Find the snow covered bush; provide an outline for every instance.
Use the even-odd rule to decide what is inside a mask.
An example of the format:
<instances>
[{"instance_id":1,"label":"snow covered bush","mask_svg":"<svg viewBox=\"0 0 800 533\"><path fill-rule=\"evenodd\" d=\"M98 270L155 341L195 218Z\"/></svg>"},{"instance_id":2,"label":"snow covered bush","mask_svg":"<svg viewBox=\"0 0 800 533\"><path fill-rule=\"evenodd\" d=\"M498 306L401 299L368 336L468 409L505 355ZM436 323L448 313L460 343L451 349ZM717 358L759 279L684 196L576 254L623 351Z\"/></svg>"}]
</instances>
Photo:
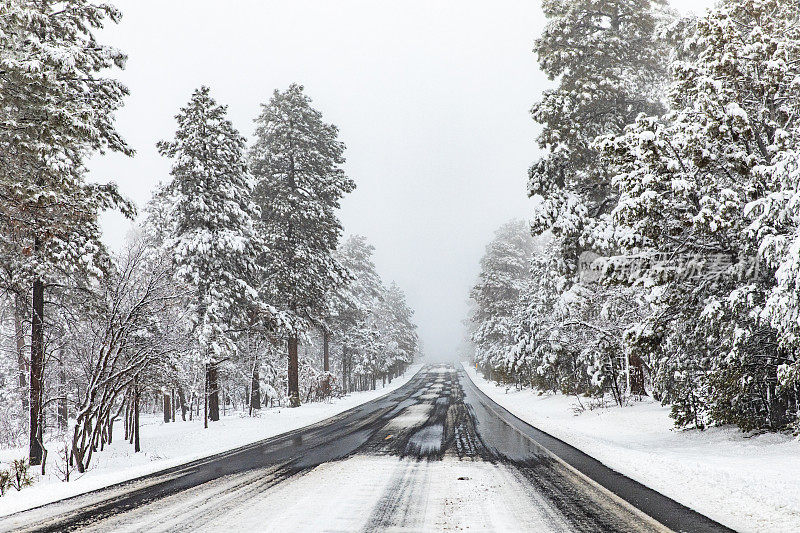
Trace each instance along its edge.
<instances>
[{"instance_id":1,"label":"snow covered bush","mask_svg":"<svg viewBox=\"0 0 800 533\"><path fill-rule=\"evenodd\" d=\"M0 469L0 498L4 495L9 485L10 478L10 474L8 470Z\"/></svg>"}]
</instances>

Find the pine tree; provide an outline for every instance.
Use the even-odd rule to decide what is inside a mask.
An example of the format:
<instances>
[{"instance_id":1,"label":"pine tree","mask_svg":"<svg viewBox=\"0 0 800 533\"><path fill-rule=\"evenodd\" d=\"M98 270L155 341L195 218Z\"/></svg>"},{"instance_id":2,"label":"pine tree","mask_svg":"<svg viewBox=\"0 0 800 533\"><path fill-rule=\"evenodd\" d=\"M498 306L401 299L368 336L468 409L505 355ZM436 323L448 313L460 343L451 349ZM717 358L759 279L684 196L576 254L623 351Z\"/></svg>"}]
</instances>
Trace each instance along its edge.
<instances>
[{"instance_id":1,"label":"pine tree","mask_svg":"<svg viewBox=\"0 0 800 533\"><path fill-rule=\"evenodd\" d=\"M384 298L388 312L389 330L388 336L390 349L388 367L390 378L400 374L404 371L405 367L413 362L419 347L418 337L413 319L414 311L408 306L405 294L397 284L392 282L385 292Z\"/></svg>"},{"instance_id":2,"label":"pine tree","mask_svg":"<svg viewBox=\"0 0 800 533\"><path fill-rule=\"evenodd\" d=\"M551 80L559 79L557 88L545 91L542 99L532 109L533 118L544 127L537 142L548 153L531 167L529 175L529 195L541 195L544 199L534 218L533 229L537 234L551 229L564 245L565 271L573 275L577 266L577 257L586 246L580 240L600 216L610 212L616 202L610 175L606 170L593 143L598 136L620 131L641 113L654 114L661 110L659 89L666 78L665 55L656 38L662 2L650 0L543 0L543 10L549 22L534 47L541 68Z\"/></svg>"},{"instance_id":3,"label":"pine tree","mask_svg":"<svg viewBox=\"0 0 800 533\"><path fill-rule=\"evenodd\" d=\"M336 213L343 196L356 188L354 182L347 177L342 169L345 146L338 139L338 128L324 122L321 113L311 106L311 100L300 85L293 84L283 92L276 90L256 121L256 140L250 152L250 168L256 180L255 199L261 209L261 224L270 253L265 257L265 267L270 274L267 282L274 306L288 311L293 322L288 332L288 386L291 405L299 405L297 344L299 335L313 322L319 321L324 313L326 295L331 288L342 281L344 273L332 256L341 236L342 228Z\"/></svg>"},{"instance_id":4,"label":"pine tree","mask_svg":"<svg viewBox=\"0 0 800 533\"><path fill-rule=\"evenodd\" d=\"M251 200L252 189L244 156L245 140L226 117L227 108L216 103L207 87L202 87L194 92L189 102L177 116L178 127L173 141L158 143L160 154L174 160L170 182L165 185L164 194L175 220L164 246L171 251L178 278L189 287L193 294L191 309L192 334L197 340L197 358L205 364L208 416L213 422L219 419L218 373L220 364L236 351L235 337L231 332L247 322L247 311L254 302L259 302L259 295L252 282L257 276L260 249L254 231L254 220L259 217L258 207ZM268 313L270 308L263 307L262 311Z\"/></svg>"},{"instance_id":5,"label":"pine tree","mask_svg":"<svg viewBox=\"0 0 800 533\"><path fill-rule=\"evenodd\" d=\"M518 305L514 310L515 316L510 320L514 326L514 338L515 344L509 352L508 372L514 376L515 381L525 383L542 390L573 392L580 377L576 375L576 365L572 364L572 355L562 341L559 328L564 318L558 303L563 290L560 284L564 279L558 274L556 258L559 250L559 243L551 239L541 250L534 253L531 261L528 285L520 295Z\"/></svg>"},{"instance_id":6,"label":"pine tree","mask_svg":"<svg viewBox=\"0 0 800 533\"><path fill-rule=\"evenodd\" d=\"M475 361L486 372L500 372L504 377L509 377L508 357L516 341L513 320L519 314L517 309L528 286L530 262L535 248L535 242L531 236L527 224L520 220L513 220L503 225L495 232L495 236L489 244L481 261L481 270L477 282L471 290L470 297L476 304L470 319L474 324L472 339L475 345Z\"/></svg>"},{"instance_id":7,"label":"pine tree","mask_svg":"<svg viewBox=\"0 0 800 533\"><path fill-rule=\"evenodd\" d=\"M384 305L384 291L382 283L372 259L374 248L363 236L353 235L348 238L336 252L335 259L349 275L348 282L340 286L336 292L338 302L336 319L333 323L340 333L345 381L347 385L354 375L363 377L378 364L375 358L381 356L379 343L386 340L379 338L378 327L379 316Z\"/></svg>"},{"instance_id":8,"label":"pine tree","mask_svg":"<svg viewBox=\"0 0 800 533\"><path fill-rule=\"evenodd\" d=\"M597 252L607 256L616 252L605 237L612 231L609 215L617 203L618 194L612 183L612 177L594 141L601 135L619 133L640 114L652 115L661 112L662 89L667 79L668 48L660 34L672 18L661 0L544 0L543 7L549 22L535 46L541 69L559 86L544 92L543 98L532 108L533 118L544 127L537 141L546 155L534 164L529 171L528 194L542 197L531 220L534 234L551 231L561 247L557 262L565 291L578 281L578 265L584 252ZM599 288L589 285L575 289L588 298L588 291ZM579 304L587 299L583 297L573 301ZM635 391L643 395L644 388Z\"/></svg>"},{"instance_id":9,"label":"pine tree","mask_svg":"<svg viewBox=\"0 0 800 533\"><path fill-rule=\"evenodd\" d=\"M796 385L787 371L795 365L796 297L794 235L797 150L800 134L794 118L799 112L800 10L796 4L773 0L725 1L689 28L683 53L673 63L674 81L670 89L670 110L664 117L641 117L621 135L601 141L621 196L612 216L617 246L638 261L639 268L613 268L615 275L648 288L655 312L627 337L631 349L655 360L657 387L663 399L672 403L677 424L702 426L712 423L734 423L745 429L782 427L793 420L798 400Z\"/></svg>"},{"instance_id":10,"label":"pine tree","mask_svg":"<svg viewBox=\"0 0 800 533\"><path fill-rule=\"evenodd\" d=\"M42 460L43 381L45 354L44 331L45 291L54 280L77 275L99 275L107 263L97 221L98 212L108 209L119 209L128 216L133 216L133 206L121 198L114 184L101 186L86 183L84 162L93 152L110 150L131 155L132 151L121 138L113 126L114 115L128 91L119 82L100 74L112 69L124 67L125 55L96 41L94 34L107 20L118 22L121 13L108 4L96 5L85 0L11 0L3 3L0 40L0 176L2 195L0 206L3 228L0 235L5 271L14 275L3 283L18 293L30 291L32 295L30 383L30 464L39 464Z\"/></svg>"}]
</instances>

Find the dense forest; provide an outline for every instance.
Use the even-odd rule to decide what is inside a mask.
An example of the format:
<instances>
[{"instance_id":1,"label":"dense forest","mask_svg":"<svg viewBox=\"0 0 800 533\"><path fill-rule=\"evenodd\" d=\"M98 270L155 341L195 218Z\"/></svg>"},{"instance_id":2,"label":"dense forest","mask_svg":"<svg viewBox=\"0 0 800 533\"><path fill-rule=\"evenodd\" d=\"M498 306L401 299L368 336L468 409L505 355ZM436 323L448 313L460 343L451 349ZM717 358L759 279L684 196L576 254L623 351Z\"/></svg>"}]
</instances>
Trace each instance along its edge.
<instances>
[{"instance_id":1,"label":"dense forest","mask_svg":"<svg viewBox=\"0 0 800 533\"><path fill-rule=\"evenodd\" d=\"M621 405L648 394L670 406L677 426L702 427L730 423L744 430L797 430L800 401L800 298L799 224L800 154L800 4L778 0L723 0L703 16L680 17L661 2L648 0L544 0L547 25L534 46L541 68L554 82L533 107L532 116L542 127L538 140L543 156L529 168L528 194L537 201L531 224L513 221L499 229L486 250L479 278L471 294L472 308L468 322L473 359L485 374L499 381L569 394L610 395Z\"/></svg>"},{"instance_id":2,"label":"dense forest","mask_svg":"<svg viewBox=\"0 0 800 533\"><path fill-rule=\"evenodd\" d=\"M199 87L175 116L176 129L157 145L159 153L173 164L143 211L123 196L116 185L90 182L86 166L91 156L111 152L134 155L113 122L129 91L112 76L125 65L125 54L96 40L102 26L119 21L119 10L84 0L52 1L2 1L0 35L0 447L29 446L29 464L46 466L48 450L62 460L61 468L83 472L112 439L115 422L124 426L123 436L139 452L139 412L163 412L164 423L200 419L210 428L228 410L253 415L266 406L295 406L374 387L400 374L420 353L413 314L401 289L380 279L372 259L374 248L360 235L345 239L338 215L341 199L356 187L343 169L345 148L335 126L326 122L300 84L275 91L261 107L250 142L237 130L208 87ZM98 216L112 209L137 222L122 251L110 251L103 242Z\"/></svg>"}]
</instances>

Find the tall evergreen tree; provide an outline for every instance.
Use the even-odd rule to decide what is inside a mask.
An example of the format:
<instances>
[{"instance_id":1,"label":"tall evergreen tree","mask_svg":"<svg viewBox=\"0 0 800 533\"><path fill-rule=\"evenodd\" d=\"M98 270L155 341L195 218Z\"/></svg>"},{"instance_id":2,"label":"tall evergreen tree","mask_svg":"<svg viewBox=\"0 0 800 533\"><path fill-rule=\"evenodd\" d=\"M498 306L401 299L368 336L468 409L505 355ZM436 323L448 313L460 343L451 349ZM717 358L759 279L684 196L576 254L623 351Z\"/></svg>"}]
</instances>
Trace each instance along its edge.
<instances>
[{"instance_id":1,"label":"tall evergreen tree","mask_svg":"<svg viewBox=\"0 0 800 533\"><path fill-rule=\"evenodd\" d=\"M396 283L392 282L385 291L384 298L389 317L389 342L390 352L387 366L391 377L400 374L407 365L413 362L419 348L419 340L413 320L414 311L409 307L404 293Z\"/></svg>"},{"instance_id":2,"label":"tall evergreen tree","mask_svg":"<svg viewBox=\"0 0 800 533\"><path fill-rule=\"evenodd\" d=\"M177 116L178 127L173 141L159 143L158 148L161 154L174 160L170 181L161 193L170 205L175 220L164 246L171 251L176 268L176 276L190 287L194 294L191 307L193 333L197 340L196 356L205 364L206 372L208 415L212 421L219 420L218 365L236 351L235 339L231 331L247 319L246 309L259 300L258 292L252 285L258 269L259 246L254 231L254 221L260 215L251 198L252 191L244 155L245 140L226 117L227 107L216 103L207 87L202 87L194 92L189 102Z\"/></svg>"},{"instance_id":3,"label":"tall evergreen tree","mask_svg":"<svg viewBox=\"0 0 800 533\"><path fill-rule=\"evenodd\" d=\"M543 8L549 22L535 46L541 69L553 80L558 80L557 87L546 92L532 110L533 118L544 127L537 141L546 154L529 171L528 194L543 197L532 218L532 229L536 235L551 230L561 248L556 258L564 289L569 290L578 280L578 267L582 254L589 251L607 255L616 253L604 237L613 230L609 215L618 202L618 192L612 184L612 175L601 157L595 142L599 136L619 133L640 114L654 114L662 111L661 99L667 78L668 47L659 34L672 17L665 9L663 0L543 0ZM585 297L574 299L576 306L584 305L593 287L580 288ZM641 387L636 392L643 395L645 389Z\"/></svg>"},{"instance_id":4,"label":"tall evergreen tree","mask_svg":"<svg viewBox=\"0 0 800 533\"><path fill-rule=\"evenodd\" d=\"M326 292L343 279L343 272L331 253L336 249L343 229L336 212L344 195L355 189L355 183L344 174L344 144L338 140L338 128L323 121L322 114L311 106L311 100L300 85L292 84L287 90L275 92L256 120L256 140L250 152L251 171L256 180L255 199L261 209L262 228L270 251L264 261L269 275L268 282L274 305L289 312L293 320L288 332L288 392L292 405L299 405L297 344L299 335L312 322L320 320L324 312Z\"/></svg>"},{"instance_id":5,"label":"tall evergreen tree","mask_svg":"<svg viewBox=\"0 0 800 533\"><path fill-rule=\"evenodd\" d=\"M551 80L558 80L558 87L546 91L532 109L533 118L544 127L537 142L548 153L532 166L529 173L529 195L541 195L544 199L533 220L533 229L537 234L551 229L563 245L563 272L570 277L575 273L579 254L587 247L587 235L600 218L610 212L616 201L609 174L593 144L598 135L618 133L641 113L654 114L661 110L659 90L666 81L666 53L656 34L663 1L656 0L543 0L543 10L549 22L534 47L541 68Z\"/></svg>"},{"instance_id":6,"label":"tall evergreen tree","mask_svg":"<svg viewBox=\"0 0 800 533\"><path fill-rule=\"evenodd\" d=\"M489 244L481 261L481 270L477 281L470 294L476 305L470 318L475 325L472 337L476 349L475 360L486 371L492 370L507 371L506 361L515 343L515 328L513 320L519 314L517 309L521 304L523 295L529 284L529 274L530 264L535 248L535 243L525 222L520 220L513 220L501 226L495 233L495 237Z\"/></svg>"},{"instance_id":7,"label":"tall evergreen tree","mask_svg":"<svg viewBox=\"0 0 800 533\"><path fill-rule=\"evenodd\" d=\"M338 291L340 304L335 324L341 335L343 370L346 385L352 382L353 374L363 378L378 366L376 359L381 355L380 344L386 341L378 336L380 314L384 306L384 289L372 258L375 249L363 236L353 235L348 238L337 251L335 256L338 262L350 276L347 284L341 286Z\"/></svg>"},{"instance_id":8,"label":"tall evergreen tree","mask_svg":"<svg viewBox=\"0 0 800 533\"><path fill-rule=\"evenodd\" d=\"M43 460L42 431L44 388L45 334L45 293L48 286L61 276L75 274L98 275L106 263L97 220L99 212L106 209L119 209L129 217L134 213L132 205L123 200L113 184L101 186L86 183L84 162L92 152L109 150L129 154L133 153L113 127L114 114L128 90L117 81L100 74L124 66L126 55L98 42L94 34L107 20L118 22L121 13L108 4L97 5L86 0L10 0L3 3L0 43L0 182L2 230L0 236L5 272L12 275L3 282L14 291L31 292L30 430L30 462L37 465Z\"/></svg>"}]
</instances>

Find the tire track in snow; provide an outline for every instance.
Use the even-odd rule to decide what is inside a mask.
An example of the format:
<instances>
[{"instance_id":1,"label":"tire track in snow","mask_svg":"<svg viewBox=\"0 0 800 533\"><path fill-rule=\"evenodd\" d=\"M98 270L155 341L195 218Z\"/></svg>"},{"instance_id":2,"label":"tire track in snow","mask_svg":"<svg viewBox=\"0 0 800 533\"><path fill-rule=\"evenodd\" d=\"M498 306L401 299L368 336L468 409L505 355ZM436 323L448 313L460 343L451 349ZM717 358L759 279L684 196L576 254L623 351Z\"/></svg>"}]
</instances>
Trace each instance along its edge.
<instances>
[{"instance_id":1,"label":"tire track in snow","mask_svg":"<svg viewBox=\"0 0 800 533\"><path fill-rule=\"evenodd\" d=\"M398 529L407 530L418 530L425 517L425 509L427 500L428 482L429 471L425 462L417 461L404 461L404 467L395 472L392 480L373 510L362 532L381 532Z\"/></svg>"}]
</instances>

